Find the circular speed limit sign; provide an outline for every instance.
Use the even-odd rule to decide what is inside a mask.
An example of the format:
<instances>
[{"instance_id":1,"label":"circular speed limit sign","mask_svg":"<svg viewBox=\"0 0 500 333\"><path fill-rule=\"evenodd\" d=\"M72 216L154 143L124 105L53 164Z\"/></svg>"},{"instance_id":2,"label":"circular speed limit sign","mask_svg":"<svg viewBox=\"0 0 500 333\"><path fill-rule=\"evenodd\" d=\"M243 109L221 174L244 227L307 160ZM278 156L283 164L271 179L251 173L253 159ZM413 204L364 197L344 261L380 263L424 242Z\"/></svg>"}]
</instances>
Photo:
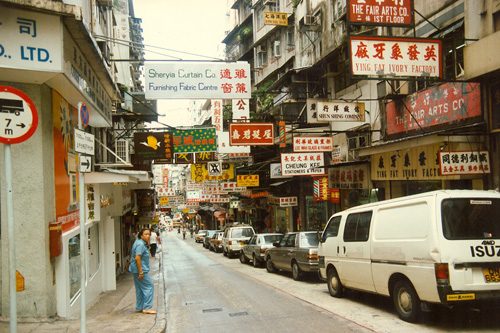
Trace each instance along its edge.
<instances>
[{"instance_id":1,"label":"circular speed limit sign","mask_svg":"<svg viewBox=\"0 0 500 333\"><path fill-rule=\"evenodd\" d=\"M34 133L38 124L38 114L35 106L31 99L24 93L14 88L6 86L0 86L0 143L9 144L13 144L20 143L30 138Z\"/></svg>"}]
</instances>

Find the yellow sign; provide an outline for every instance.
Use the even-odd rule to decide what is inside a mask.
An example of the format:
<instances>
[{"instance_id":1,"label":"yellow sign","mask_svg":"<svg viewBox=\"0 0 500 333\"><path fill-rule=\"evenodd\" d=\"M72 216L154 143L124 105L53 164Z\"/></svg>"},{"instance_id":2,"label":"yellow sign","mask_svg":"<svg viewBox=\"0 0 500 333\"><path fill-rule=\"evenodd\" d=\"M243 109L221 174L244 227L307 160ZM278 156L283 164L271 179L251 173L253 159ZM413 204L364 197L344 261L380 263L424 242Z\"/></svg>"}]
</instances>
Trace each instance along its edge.
<instances>
[{"instance_id":1,"label":"yellow sign","mask_svg":"<svg viewBox=\"0 0 500 333\"><path fill-rule=\"evenodd\" d=\"M254 187L259 186L259 175L238 175L237 178L237 186L240 187Z\"/></svg>"},{"instance_id":2,"label":"yellow sign","mask_svg":"<svg viewBox=\"0 0 500 333\"><path fill-rule=\"evenodd\" d=\"M25 289L24 282L24 278L16 269L16 291L24 291Z\"/></svg>"},{"instance_id":3,"label":"yellow sign","mask_svg":"<svg viewBox=\"0 0 500 333\"><path fill-rule=\"evenodd\" d=\"M222 176L209 176L207 166L206 164L191 164L191 179L199 183L199 182L217 180L227 180L234 179L234 167L233 163L222 163Z\"/></svg>"},{"instance_id":4,"label":"yellow sign","mask_svg":"<svg viewBox=\"0 0 500 333\"><path fill-rule=\"evenodd\" d=\"M169 198L167 197L160 197L160 204L163 205L168 205L169 203Z\"/></svg>"},{"instance_id":5,"label":"yellow sign","mask_svg":"<svg viewBox=\"0 0 500 333\"><path fill-rule=\"evenodd\" d=\"M264 24L267 25L273 25L288 26L288 18L286 13L285 13L265 11L263 12L264 18Z\"/></svg>"},{"instance_id":6,"label":"yellow sign","mask_svg":"<svg viewBox=\"0 0 500 333\"><path fill-rule=\"evenodd\" d=\"M371 179L375 181L380 180L439 180L443 178L440 174L440 169L438 156L441 144L430 145L398 150L393 150L385 153L375 154L371 156ZM451 176L446 179L454 179Z\"/></svg>"},{"instance_id":7,"label":"yellow sign","mask_svg":"<svg viewBox=\"0 0 500 333\"><path fill-rule=\"evenodd\" d=\"M475 298L475 294L473 293L469 293L471 294L461 294L447 295L447 301L455 301L470 300L474 300Z\"/></svg>"}]
</instances>

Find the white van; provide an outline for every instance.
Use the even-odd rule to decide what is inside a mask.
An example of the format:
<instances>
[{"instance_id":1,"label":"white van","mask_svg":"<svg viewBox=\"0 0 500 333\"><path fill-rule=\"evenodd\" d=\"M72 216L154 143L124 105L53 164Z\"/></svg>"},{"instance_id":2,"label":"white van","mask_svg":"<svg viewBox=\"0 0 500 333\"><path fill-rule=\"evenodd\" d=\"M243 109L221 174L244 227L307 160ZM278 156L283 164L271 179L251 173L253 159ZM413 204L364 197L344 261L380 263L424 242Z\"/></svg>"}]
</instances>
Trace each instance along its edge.
<instances>
[{"instance_id":1,"label":"white van","mask_svg":"<svg viewBox=\"0 0 500 333\"><path fill-rule=\"evenodd\" d=\"M355 207L333 215L329 220L321 235L318 251L321 277L326 279L330 294L334 297L342 297L345 288L360 290L392 297L396 309L401 319L411 322L417 321L421 310L428 310L431 304L453 305L484 300L500 298L500 193L491 191L439 190Z\"/></svg>"}]
</instances>

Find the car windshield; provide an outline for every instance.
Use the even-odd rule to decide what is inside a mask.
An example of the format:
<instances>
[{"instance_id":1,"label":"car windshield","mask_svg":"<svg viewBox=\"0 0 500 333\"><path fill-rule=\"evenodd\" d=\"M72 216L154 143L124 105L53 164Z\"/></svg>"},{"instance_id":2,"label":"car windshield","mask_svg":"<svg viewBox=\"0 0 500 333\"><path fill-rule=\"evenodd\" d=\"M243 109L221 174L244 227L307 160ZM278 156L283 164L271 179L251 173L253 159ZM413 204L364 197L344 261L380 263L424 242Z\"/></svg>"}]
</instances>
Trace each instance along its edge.
<instances>
[{"instance_id":1,"label":"car windshield","mask_svg":"<svg viewBox=\"0 0 500 333\"><path fill-rule=\"evenodd\" d=\"M317 247L319 243L318 237L317 233L304 233L300 235L301 239L301 246L304 247Z\"/></svg>"},{"instance_id":2,"label":"car windshield","mask_svg":"<svg viewBox=\"0 0 500 333\"><path fill-rule=\"evenodd\" d=\"M279 242L281 238L284 235L267 235L263 237L264 241L265 245L266 244L270 243L271 244L275 242Z\"/></svg>"},{"instance_id":3,"label":"car windshield","mask_svg":"<svg viewBox=\"0 0 500 333\"><path fill-rule=\"evenodd\" d=\"M250 237L253 236L254 233L252 229L250 228L237 228L232 231L232 238Z\"/></svg>"},{"instance_id":4,"label":"car windshield","mask_svg":"<svg viewBox=\"0 0 500 333\"><path fill-rule=\"evenodd\" d=\"M482 198L461 198L457 199L447 199L442 201L442 224L444 237L451 240L479 239L496 238L500 238L500 225L499 221L500 211L500 199Z\"/></svg>"}]
</instances>

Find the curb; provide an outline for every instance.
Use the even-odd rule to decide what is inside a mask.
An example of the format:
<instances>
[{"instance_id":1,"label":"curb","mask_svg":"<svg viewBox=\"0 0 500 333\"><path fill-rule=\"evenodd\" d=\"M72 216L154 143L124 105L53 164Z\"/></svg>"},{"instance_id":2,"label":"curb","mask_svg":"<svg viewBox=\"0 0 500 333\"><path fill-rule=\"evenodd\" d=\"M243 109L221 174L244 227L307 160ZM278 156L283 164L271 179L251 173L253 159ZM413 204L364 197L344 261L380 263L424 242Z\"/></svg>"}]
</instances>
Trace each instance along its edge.
<instances>
[{"instance_id":1,"label":"curb","mask_svg":"<svg viewBox=\"0 0 500 333\"><path fill-rule=\"evenodd\" d=\"M159 267L158 287L157 304L157 312L155 324L149 332L152 333L158 333L165 332L167 323L166 318L166 304L164 287L163 260L163 253L160 254Z\"/></svg>"}]
</instances>

